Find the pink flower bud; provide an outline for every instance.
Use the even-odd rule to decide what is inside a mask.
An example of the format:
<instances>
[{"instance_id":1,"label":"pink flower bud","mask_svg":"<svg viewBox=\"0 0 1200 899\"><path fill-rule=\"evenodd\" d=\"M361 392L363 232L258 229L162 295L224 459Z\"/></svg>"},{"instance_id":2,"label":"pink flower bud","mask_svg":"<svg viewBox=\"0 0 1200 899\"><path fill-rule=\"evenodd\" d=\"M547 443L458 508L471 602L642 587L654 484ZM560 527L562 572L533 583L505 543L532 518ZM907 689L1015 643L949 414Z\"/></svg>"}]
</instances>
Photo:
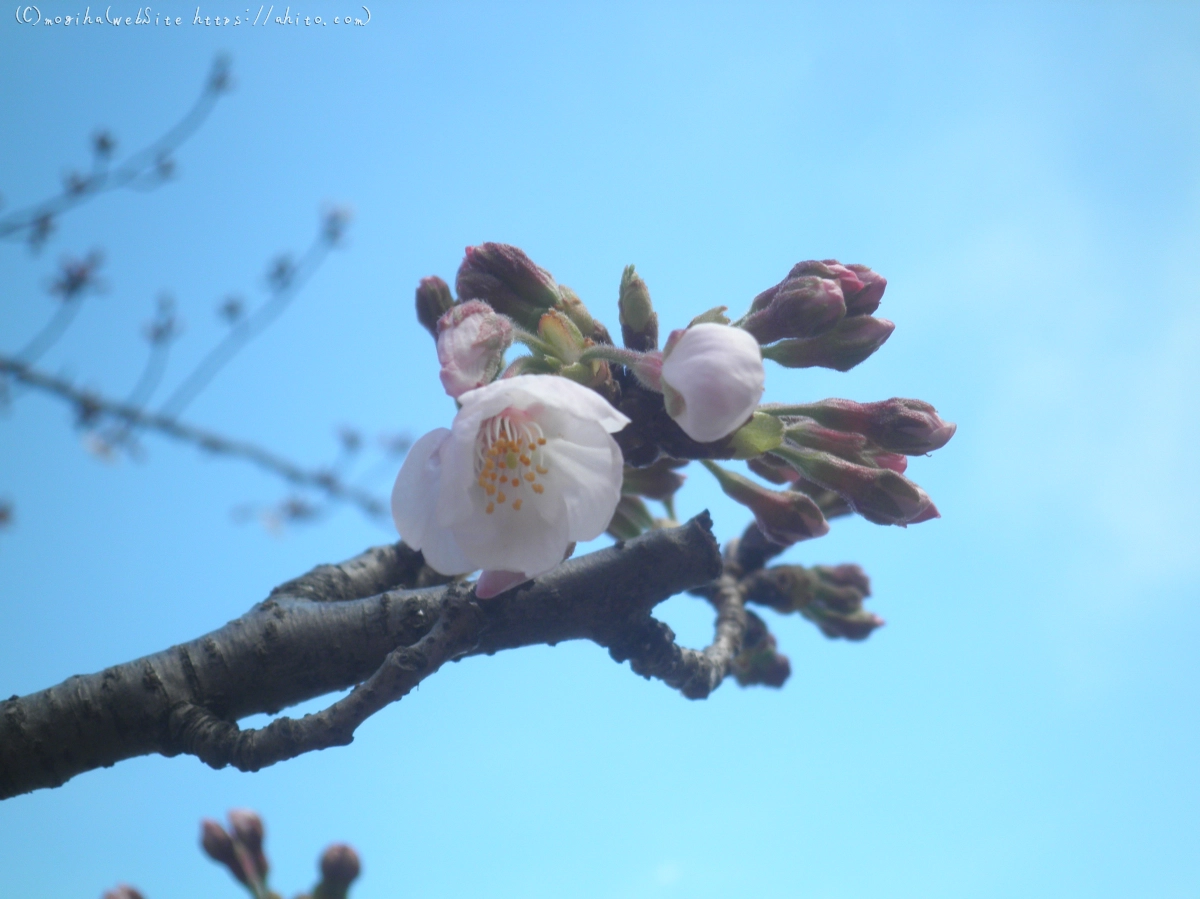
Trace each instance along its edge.
<instances>
[{"instance_id":1,"label":"pink flower bud","mask_svg":"<svg viewBox=\"0 0 1200 899\"><path fill-rule=\"evenodd\" d=\"M201 823L201 844L204 851L210 858L226 867L235 878L244 884L250 885L250 872L244 870L235 847L233 839L217 821L210 819L203 819Z\"/></svg>"},{"instance_id":2,"label":"pink flower bud","mask_svg":"<svg viewBox=\"0 0 1200 899\"><path fill-rule=\"evenodd\" d=\"M810 497L800 492L769 490L742 476L724 469L708 460L701 460L702 464L716 476L722 489L729 497L746 506L753 512L758 528L767 539L780 546L787 547L803 540L822 536L828 532L829 526L817 505Z\"/></svg>"},{"instance_id":3,"label":"pink flower bud","mask_svg":"<svg viewBox=\"0 0 1200 899\"><path fill-rule=\"evenodd\" d=\"M690 438L702 443L716 441L734 432L751 417L763 392L765 377L759 345L753 337L742 329L714 323L703 323L671 334L663 353L661 375L666 411Z\"/></svg>"},{"instance_id":4,"label":"pink flower bud","mask_svg":"<svg viewBox=\"0 0 1200 899\"><path fill-rule=\"evenodd\" d=\"M454 306L454 301L447 283L436 275L421 279L415 296L416 312L419 323L424 327L436 338L438 321Z\"/></svg>"},{"instance_id":5,"label":"pink flower bud","mask_svg":"<svg viewBox=\"0 0 1200 899\"><path fill-rule=\"evenodd\" d=\"M126 884L122 884L111 890L108 891L104 894L103 899L144 899L143 894L135 888Z\"/></svg>"},{"instance_id":6,"label":"pink flower bud","mask_svg":"<svg viewBox=\"0 0 1200 899\"><path fill-rule=\"evenodd\" d=\"M857 565L817 566L809 569L796 565L781 565L757 571L745 580L748 601L766 605L784 613L796 611L817 625L826 637L863 640L884 623L881 619L863 608L863 600L871 594L869 580Z\"/></svg>"},{"instance_id":7,"label":"pink flower bud","mask_svg":"<svg viewBox=\"0 0 1200 899\"><path fill-rule=\"evenodd\" d=\"M892 322L865 315L844 318L831 330L817 337L785 340L763 348L763 356L789 368L824 367L842 371L848 371L869 357L882 346L896 327Z\"/></svg>"},{"instance_id":8,"label":"pink flower bud","mask_svg":"<svg viewBox=\"0 0 1200 899\"><path fill-rule=\"evenodd\" d=\"M263 845L264 837L264 826L261 818L255 811L244 809L235 809L229 811L227 816L232 830L236 850L238 843L244 851L258 882L264 882L269 872L269 865L264 853Z\"/></svg>"},{"instance_id":9,"label":"pink flower bud","mask_svg":"<svg viewBox=\"0 0 1200 899\"><path fill-rule=\"evenodd\" d=\"M758 340L760 344L767 344L786 338L813 338L834 328L846 313L842 289L838 280L810 275L789 278L755 298L751 313L741 322L741 326Z\"/></svg>"},{"instance_id":10,"label":"pink flower bud","mask_svg":"<svg viewBox=\"0 0 1200 899\"><path fill-rule=\"evenodd\" d=\"M327 848L321 856L320 865L322 884L317 890L322 896L343 897L354 880L361 874L361 863L357 852L348 844L333 844Z\"/></svg>"},{"instance_id":11,"label":"pink flower bud","mask_svg":"<svg viewBox=\"0 0 1200 899\"><path fill-rule=\"evenodd\" d=\"M787 407L788 412L807 417L829 428L862 434L876 446L888 452L909 455L919 455L931 452L944 446L956 432L956 424L942 421L932 405L916 399L892 398L872 403L860 403L843 399L829 399L816 403Z\"/></svg>"},{"instance_id":12,"label":"pink flower bud","mask_svg":"<svg viewBox=\"0 0 1200 899\"><path fill-rule=\"evenodd\" d=\"M911 523L928 520L928 507L932 504L930 498L920 487L890 468L876 468L851 462L830 453L789 444L773 451L797 468L803 477L842 496L859 515L876 524L904 526Z\"/></svg>"},{"instance_id":13,"label":"pink flower bud","mask_svg":"<svg viewBox=\"0 0 1200 899\"><path fill-rule=\"evenodd\" d=\"M848 287L847 280L839 275L845 297L848 316L870 315L878 308L887 285L886 279L865 265L851 264L844 268L854 275L861 285L859 289L853 290ZM835 265L830 266L837 269L842 267Z\"/></svg>"},{"instance_id":14,"label":"pink flower bud","mask_svg":"<svg viewBox=\"0 0 1200 899\"><path fill-rule=\"evenodd\" d=\"M492 382L503 367L504 354L513 341L513 330L511 322L503 316L496 314L488 304L478 300L472 300L452 308L437 322L437 353L441 367L440 377L447 394L456 398L465 392Z\"/></svg>"},{"instance_id":15,"label":"pink flower bud","mask_svg":"<svg viewBox=\"0 0 1200 899\"><path fill-rule=\"evenodd\" d=\"M469 248L456 276L456 289L460 300L478 299L486 301L497 312L511 318L526 330L534 331L542 314L559 302L560 294L554 279L550 274L533 263L526 254L517 247L495 243L487 243Z\"/></svg>"}]
</instances>

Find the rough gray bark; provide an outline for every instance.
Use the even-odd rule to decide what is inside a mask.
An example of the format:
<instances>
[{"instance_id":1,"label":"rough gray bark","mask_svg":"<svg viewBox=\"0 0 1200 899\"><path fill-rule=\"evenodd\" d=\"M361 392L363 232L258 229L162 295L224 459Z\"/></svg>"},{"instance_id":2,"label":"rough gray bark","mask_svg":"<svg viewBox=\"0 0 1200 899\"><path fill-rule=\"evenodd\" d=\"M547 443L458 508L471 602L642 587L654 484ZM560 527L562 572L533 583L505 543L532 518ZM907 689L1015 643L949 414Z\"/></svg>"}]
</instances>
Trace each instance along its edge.
<instances>
[{"instance_id":1,"label":"rough gray bark","mask_svg":"<svg viewBox=\"0 0 1200 899\"><path fill-rule=\"evenodd\" d=\"M139 755L192 753L211 766L255 770L311 750L351 743L354 730L368 716L401 697L447 661L531 645L590 638L645 677L658 677L692 698L704 698L723 681L740 649L746 626L743 590L724 571L706 512L681 527L658 531L564 563L552 572L488 601L475 599L470 583L448 582L424 566L422 556L402 543L374 548L342 564L322 566L280 587L245 615L196 640L87 676L75 676L48 690L0 702L0 798L60 785L77 774ZM702 585L718 612L715 643L703 651L680 648L669 628L651 616L652 608L673 594ZM260 730L241 730L235 722L253 713L275 713L298 702L353 686L355 690L323 711L296 719L281 717Z\"/></svg>"}]
</instances>

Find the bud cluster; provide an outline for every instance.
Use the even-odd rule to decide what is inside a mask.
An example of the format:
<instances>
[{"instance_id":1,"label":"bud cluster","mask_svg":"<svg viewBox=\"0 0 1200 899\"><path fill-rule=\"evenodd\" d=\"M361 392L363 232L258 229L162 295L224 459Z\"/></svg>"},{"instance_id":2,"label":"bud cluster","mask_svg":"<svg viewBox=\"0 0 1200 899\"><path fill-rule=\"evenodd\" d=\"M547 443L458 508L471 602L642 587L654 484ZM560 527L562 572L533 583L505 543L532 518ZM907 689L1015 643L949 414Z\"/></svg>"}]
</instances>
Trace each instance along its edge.
<instances>
[{"instance_id":1,"label":"bud cluster","mask_svg":"<svg viewBox=\"0 0 1200 899\"><path fill-rule=\"evenodd\" d=\"M869 580L858 565L818 566L807 568L797 565L778 565L755 572L746 579L747 600L768 606L782 613L797 612L817 625L826 637L863 640L884 623L882 619L863 609L863 602L871 593Z\"/></svg>"},{"instance_id":2,"label":"bud cluster","mask_svg":"<svg viewBox=\"0 0 1200 899\"><path fill-rule=\"evenodd\" d=\"M228 812L229 830L213 819L204 819L201 823L201 847L210 858L227 868L255 899L280 899L267 885L269 865L263 850L264 828L261 817L253 811L236 809ZM350 886L361 874L361 863L357 852L347 844L338 843L328 846L319 858L318 865L321 878L310 893L301 895L296 899L346 899ZM140 893L130 887L122 886L106 895L104 899L141 899Z\"/></svg>"},{"instance_id":3,"label":"bud cluster","mask_svg":"<svg viewBox=\"0 0 1200 899\"><path fill-rule=\"evenodd\" d=\"M267 886L269 866L263 847L265 831L261 817L253 811L236 809L228 812L229 832L218 821L204 818L201 823L201 845L205 853L212 859L227 868L233 877L245 886L255 899L267 899L270 895Z\"/></svg>"},{"instance_id":4,"label":"bud cluster","mask_svg":"<svg viewBox=\"0 0 1200 899\"><path fill-rule=\"evenodd\" d=\"M789 367L821 366L845 371L867 358L887 340L895 326L875 316L888 282L868 267L830 260L798 262L781 282L755 296L746 314L732 325L721 304L695 316L686 327L671 331L659 350L659 323L646 282L631 265L624 269L616 296L623 347L614 346L607 330L576 294L514 246L487 243L468 248L455 280L456 300L445 280L424 278L416 291L417 319L436 338L443 385L464 409L473 402L467 394L518 376L559 375L603 396L622 422L611 431L625 468L619 492L613 489L608 534L624 540L674 521L674 495L684 481L678 470L689 460L701 460L726 494L752 511L754 523L732 558L734 568L753 573L762 596L788 595L781 605L814 619L829 635L860 639L881 622L860 607L868 588L847 569L760 569L765 560L793 544L828 533L828 519L854 511L874 523L905 526L939 517L929 495L905 476L908 458L943 447L956 430L926 402L896 398L868 404L838 399L796 405L759 405L765 386L764 358ZM768 634L744 656L740 677L765 684L778 675L778 659ZM752 472L782 489L773 489L714 463L721 459L746 459ZM508 363L505 354L514 342L529 351ZM662 502L667 517L655 517L647 501ZM404 512L406 497L393 492L393 508ZM773 594L766 582L779 580Z\"/></svg>"},{"instance_id":5,"label":"bud cluster","mask_svg":"<svg viewBox=\"0 0 1200 899\"><path fill-rule=\"evenodd\" d=\"M895 328L891 322L870 315L878 308L887 283L883 277L863 265L843 265L835 260L811 260L796 264L784 280L755 297L747 314L737 323L764 345L763 356L788 368L821 366L846 371L868 358L886 341Z\"/></svg>"}]
</instances>

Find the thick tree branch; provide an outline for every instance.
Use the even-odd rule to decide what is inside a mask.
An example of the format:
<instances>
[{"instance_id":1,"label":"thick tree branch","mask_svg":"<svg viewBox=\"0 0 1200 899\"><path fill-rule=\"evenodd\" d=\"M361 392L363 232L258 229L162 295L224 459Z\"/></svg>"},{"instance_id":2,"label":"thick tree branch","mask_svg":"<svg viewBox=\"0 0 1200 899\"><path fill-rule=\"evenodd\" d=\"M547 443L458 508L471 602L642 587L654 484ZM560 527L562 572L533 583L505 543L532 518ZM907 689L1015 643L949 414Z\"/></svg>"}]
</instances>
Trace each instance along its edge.
<instances>
[{"instance_id":1,"label":"thick tree branch","mask_svg":"<svg viewBox=\"0 0 1200 899\"><path fill-rule=\"evenodd\" d=\"M443 579L425 567L420 554L401 544L375 548L339 566L323 566L281 587L244 616L197 640L91 675L73 677L53 688L0 703L0 798L61 784L80 773L143 754L194 754L210 764L253 770L310 750L348 743L361 720L403 695L447 660L525 646L585 638L615 649L614 658L631 658L638 673L661 678L692 696L706 695L724 678L746 622L739 592L717 589L718 637L703 653L678 648L664 625L657 632L648 659L638 638L653 622L649 611L672 594L714 581L723 569L707 513L681 527L657 531L565 563L548 574L488 601L476 601L468 583L418 586ZM255 713L275 713L298 702L356 685L357 689L322 712L296 720L284 717L257 731L240 731L235 721Z\"/></svg>"}]
</instances>

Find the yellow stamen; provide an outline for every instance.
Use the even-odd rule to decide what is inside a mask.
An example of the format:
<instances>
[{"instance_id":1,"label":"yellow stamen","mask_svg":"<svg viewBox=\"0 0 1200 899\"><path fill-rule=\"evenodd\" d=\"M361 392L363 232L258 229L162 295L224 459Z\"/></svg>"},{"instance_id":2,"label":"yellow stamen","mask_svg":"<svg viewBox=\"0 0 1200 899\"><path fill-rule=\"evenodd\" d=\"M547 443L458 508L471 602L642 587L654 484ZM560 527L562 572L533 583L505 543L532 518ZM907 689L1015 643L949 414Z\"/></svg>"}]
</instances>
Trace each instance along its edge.
<instances>
[{"instance_id":1,"label":"yellow stamen","mask_svg":"<svg viewBox=\"0 0 1200 899\"><path fill-rule=\"evenodd\" d=\"M543 485L534 483L536 484L531 485L534 492L540 495L545 491Z\"/></svg>"},{"instance_id":2,"label":"yellow stamen","mask_svg":"<svg viewBox=\"0 0 1200 899\"><path fill-rule=\"evenodd\" d=\"M496 501L502 504L506 501L506 494L502 491L496 495Z\"/></svg>"},{"instance_id":3,"label":"yellow stamen","mask_svg":"<svg viewBox=\"0 0 1200 899\"><path fill-rule=\"evenodd\" d=\"M494 503L489 502L486 508L486 513L491 515L494 511Z\"/></svg>"},{"instance_id":4,"label":"yellow stamen","mask_svg":"<svg viewBox=\"0 0 1200 899\"><path fill-rule=\"evenodd\" d=\"M513 509L519 511L522 505L522 499L516 499L513 503Z\"/></svg>"}]
</instances>

